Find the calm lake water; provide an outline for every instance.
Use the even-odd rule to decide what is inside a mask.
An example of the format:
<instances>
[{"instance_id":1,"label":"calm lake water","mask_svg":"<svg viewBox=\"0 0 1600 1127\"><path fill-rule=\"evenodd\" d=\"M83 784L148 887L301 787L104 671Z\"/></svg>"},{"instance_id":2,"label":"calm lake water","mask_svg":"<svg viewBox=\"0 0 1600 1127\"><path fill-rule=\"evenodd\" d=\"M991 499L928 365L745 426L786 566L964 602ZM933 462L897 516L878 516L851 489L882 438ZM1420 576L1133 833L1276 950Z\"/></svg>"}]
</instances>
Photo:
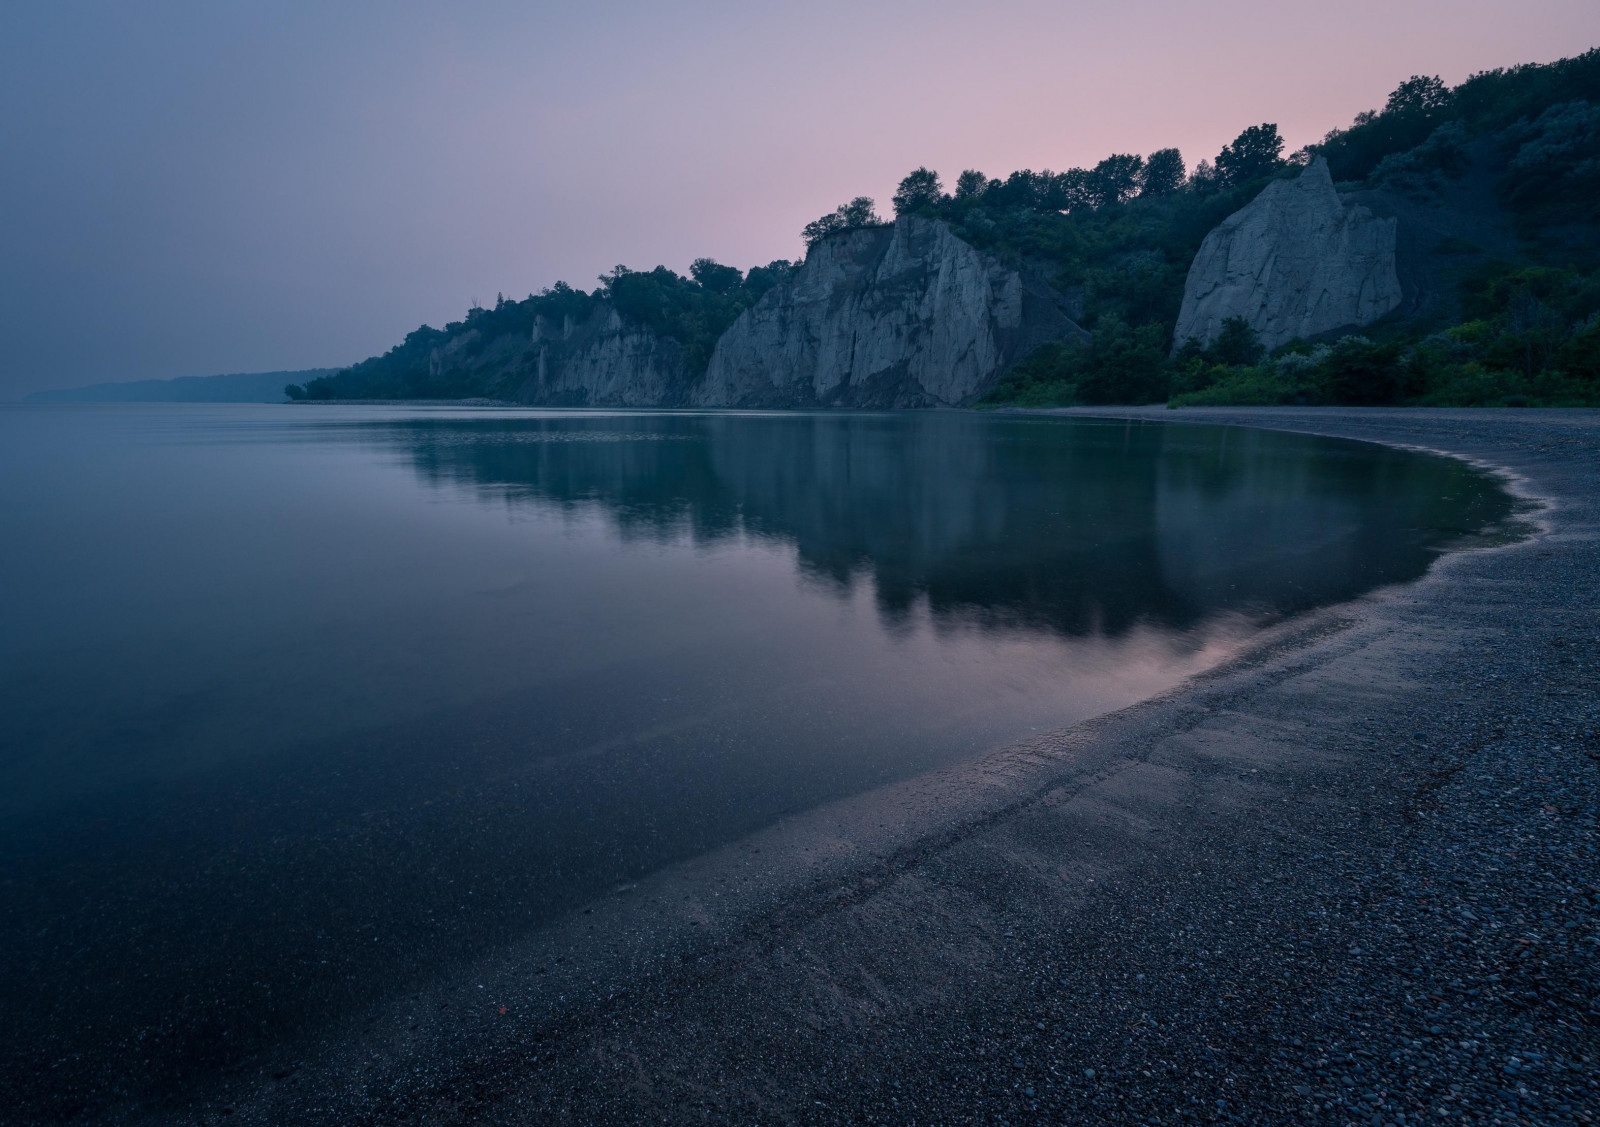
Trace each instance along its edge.
<instances>
[{"instance_id":1,"label":"calm lake water","mask_svg":"<svg viewBox=\"0 0 1600 1127\"><path fill-rule=\"evenodd\" d=\"M1453 461L1351 443L1237 429L965 414L687 414L281 406L0 407L0 967L0 1104L43 1115L90 1114L122 1098L180 1093L262 1047L338 1019L377 996L508 942L612 886L815 806L1132 703L1228 657L1265 623L1423 573L1441 545L1507 514L1510 501L1485 478Z\"/></svg>"}]
</instances>

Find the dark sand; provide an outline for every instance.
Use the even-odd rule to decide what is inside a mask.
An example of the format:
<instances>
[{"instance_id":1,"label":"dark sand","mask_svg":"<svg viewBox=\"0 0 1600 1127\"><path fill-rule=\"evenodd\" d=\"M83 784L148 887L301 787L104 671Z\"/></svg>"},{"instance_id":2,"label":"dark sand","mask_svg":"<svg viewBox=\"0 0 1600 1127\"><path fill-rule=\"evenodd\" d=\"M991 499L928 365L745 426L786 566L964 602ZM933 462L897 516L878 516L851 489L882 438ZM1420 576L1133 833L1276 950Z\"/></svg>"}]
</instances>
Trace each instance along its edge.
<instances>
[{"instance_id":1,"label":"dark sand","mask_svg":"<svg viewBox=\"0 0 1600 1127\"><path fill-rule=\"evenodd\" d=\"M1529 499L1530 539L1447 555L1424 580L1291 622L1242 659L1167 696L1018 748L794 819L737 846L625 889L496 959L243 1071L187 1108L138 1109L163 1122L608 1124L613 1123L1591 1123L1600 1113L1596 828L1600 789L1600 413L1581 411L1152 410L1131 416L1277 427L1441 450L1499 468Z\"/></svg>"}]
</instances>

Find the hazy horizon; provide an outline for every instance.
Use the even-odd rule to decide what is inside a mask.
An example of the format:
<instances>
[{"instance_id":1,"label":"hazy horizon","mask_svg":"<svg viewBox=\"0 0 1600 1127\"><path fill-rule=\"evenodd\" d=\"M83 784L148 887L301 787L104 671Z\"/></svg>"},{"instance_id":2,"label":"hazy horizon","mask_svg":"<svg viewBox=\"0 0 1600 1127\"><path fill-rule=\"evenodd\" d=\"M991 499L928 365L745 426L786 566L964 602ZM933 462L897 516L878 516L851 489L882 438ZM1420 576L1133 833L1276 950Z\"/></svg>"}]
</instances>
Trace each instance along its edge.
<instances>
[{"instance_id":1,"label":"hazy horizon","mask_svg":"<svg viewBox=\"0 0 1600 1127\"><path fill-rule=\"evenodd\" d=\"M0 132L9 159L0 180L6 270L0 312L9 345L0 375L0 398L93 382L341 366L386 349L419 324L458 319L471 302L523 296L561 279L586 288L610 265L686 267L699 254L741 267L800 255L799 227L853 195L873 195L884 213L897 179L918 164L938 169L948 185L967 166L1001 177L1015 169L1089 165L1108 154L1178 146L1191 168L1249 125L1273 120L1294 149L1373 107L1410 74L1438 74L1453 85L1476 71L1579 54L1600 42L1600 8L1571 0L1516 4L1358 1L1336 17L1243 0L1198 9L1164 0L1105 10L1015 1L978 10L951 4L780 4L753 11L722 2L663 7L621 2L560 9L499 3L208 6L155 2L137 13L106 3L65 3L3 19Z\"/></svg>"}]
</instances>

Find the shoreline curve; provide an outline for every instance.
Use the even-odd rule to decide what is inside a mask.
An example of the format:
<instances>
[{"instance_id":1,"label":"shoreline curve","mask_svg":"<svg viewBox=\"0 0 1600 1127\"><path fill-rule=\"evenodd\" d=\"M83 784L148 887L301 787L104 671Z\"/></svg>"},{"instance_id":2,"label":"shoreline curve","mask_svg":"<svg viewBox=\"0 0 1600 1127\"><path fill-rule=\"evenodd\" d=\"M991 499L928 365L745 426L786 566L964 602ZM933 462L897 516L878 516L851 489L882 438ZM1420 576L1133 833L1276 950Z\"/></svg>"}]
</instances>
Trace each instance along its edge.
<instances>
[{"instance_id":1,"label":"shoreline curve","mask_svg":"<svg viewBox=\"0 0 1600 1127\"><path fill-rule=\"evenodd\" d=\"M1574 957L1510 1004L1519 948L1543 945L1544 902L1592 869L1596 799L1594 683L1600 640L1570 625L1596 609L1600 412L1109 408L1061 414L1259 426L1375 442L1458 457L1499 475L1524 502L1543 502L1536 538L1442 557L1419 579L1281 623L1244 654L1158 697L1054 734L806 814L614 893L464 979L388 1006L363 1037L320 1045L317 1063L280 1082L273 1061L190 1112L197 1123L227 1105L233 1122L866 1122L1282 1120L1342 1122L1495 1106L1555 1123L1581 1098L1556 1083L1504 1095L1505 1060L1594 1062L1594 1025L1580 1023L1583 961ZM1524 844L1538 827L1543 871L1527 905L1499 885L1522 852L1433 881L1476 835ZM402 1019L439 1007L483 1010L473 1023L423 1026ZM1592 895L1564 936L1593 936ZM1504 773L1509 782L1498 806L1472 790ZM1571 686L1530 706L1531 678ZM1462 906L1482 934L1461 947ZM1557 581L1563 600L1529 617ZM1541 739L1555 717L1574 737ZM564 972L561 950L591 952ZM1490 664L1516 666L1516 686Z\"/></svg>"}]
</instances>

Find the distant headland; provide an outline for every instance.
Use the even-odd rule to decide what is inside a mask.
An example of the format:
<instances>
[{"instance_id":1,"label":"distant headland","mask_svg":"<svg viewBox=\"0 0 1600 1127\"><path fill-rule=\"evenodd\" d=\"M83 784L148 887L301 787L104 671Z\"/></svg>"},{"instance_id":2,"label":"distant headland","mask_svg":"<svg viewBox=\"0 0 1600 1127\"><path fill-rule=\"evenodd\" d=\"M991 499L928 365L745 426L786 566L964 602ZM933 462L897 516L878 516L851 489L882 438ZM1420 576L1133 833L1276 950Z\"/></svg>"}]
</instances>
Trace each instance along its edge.
<instances>
[{"instance_id":1,"label":"distant headland","mask_svg":"<svg viewBox=\"0 0 1600 1127\"><path fill-rule=\"evenodd\" d=\"M304 370L243 373L99 383L80 387L39 391L25 397L25 401L37 403L188 402L234 402L266 403L287 401L286 384L315 381L336 374L340 369L324 368Z\"/></svg>"}]
</instances>

